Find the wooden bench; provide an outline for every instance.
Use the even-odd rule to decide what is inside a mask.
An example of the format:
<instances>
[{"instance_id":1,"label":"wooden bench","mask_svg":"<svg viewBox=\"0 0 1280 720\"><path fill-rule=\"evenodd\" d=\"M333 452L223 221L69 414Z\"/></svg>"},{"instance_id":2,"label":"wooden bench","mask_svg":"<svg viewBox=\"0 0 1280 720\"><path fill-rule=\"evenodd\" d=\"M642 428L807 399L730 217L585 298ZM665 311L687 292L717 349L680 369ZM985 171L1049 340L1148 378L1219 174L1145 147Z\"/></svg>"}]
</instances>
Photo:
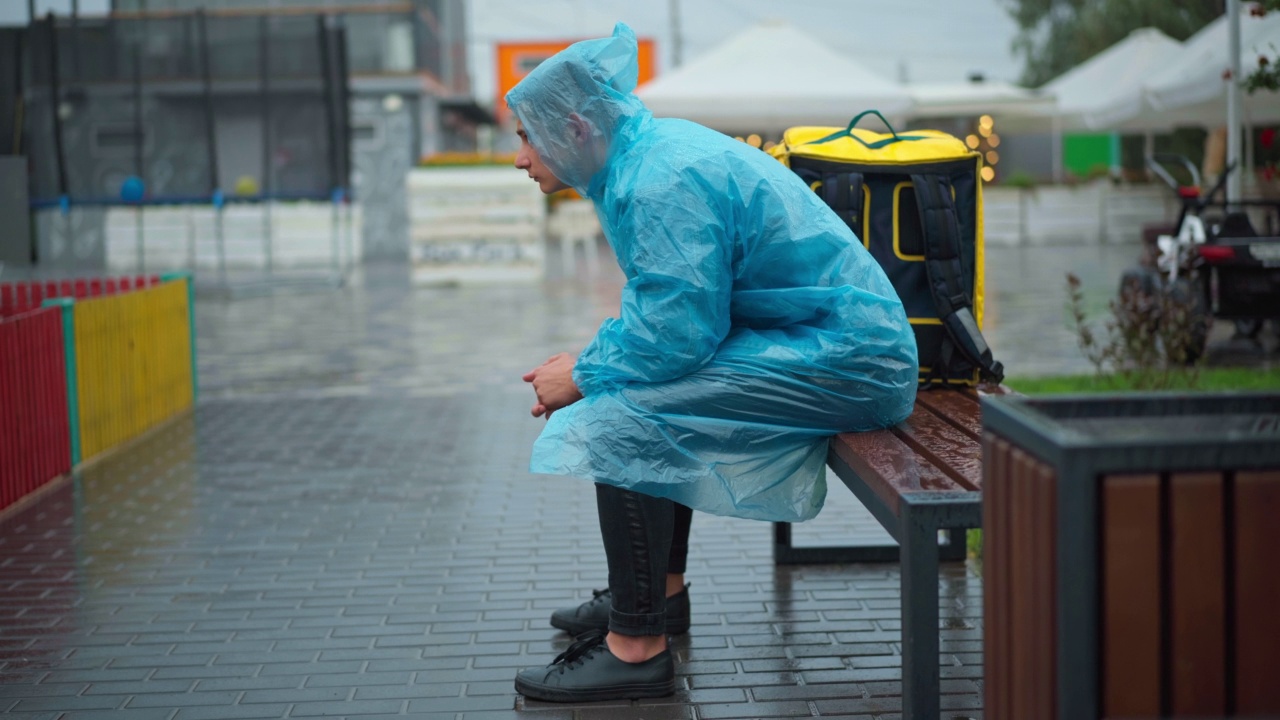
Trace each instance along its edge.
<instances>
[{"instance_id":1,"label":"wooden bench","mask_svg":"<svg viewBox=\"0 0 1280 720\"><path fill-rule=\"evenodd\" d=\"M874 432L841 434L832 440L827 464L899 544L895 546L793 547L790 523L775 523L774 559L779 564L850 562L901 562L903 718L938 718L940 713L939 561L965 559L965 530L982 527L982 462L980 396L1008 394L1004 387L984 386L979 389L932 389L919 392L913 415L893 428ZM940 545L939 532L944 530L949 539Z\"/></svg>"}]
</instances>

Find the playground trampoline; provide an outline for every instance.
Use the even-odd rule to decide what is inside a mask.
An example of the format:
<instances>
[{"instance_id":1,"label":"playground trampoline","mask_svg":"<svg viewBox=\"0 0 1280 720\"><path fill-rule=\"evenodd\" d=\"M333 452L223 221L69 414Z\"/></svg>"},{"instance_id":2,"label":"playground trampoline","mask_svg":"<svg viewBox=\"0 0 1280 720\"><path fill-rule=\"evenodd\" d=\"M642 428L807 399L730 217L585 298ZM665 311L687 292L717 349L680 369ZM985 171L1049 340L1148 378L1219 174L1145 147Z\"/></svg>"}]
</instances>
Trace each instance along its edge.
<instances>
[{"instance_id":1,"label":"playground trampoline","mask_svg":"<svg viewBox=\"0 0 1280 720\"><path fill-rule=\"evenodd\" d=\"M199 11L187 13L116 14L101 18L46 16L23 29L0 34L0 57L15 59L15 71L0 81L0 95L9 96L3 128L12 153L29 157L30 202L39 240L35 254L42 271L106 270L135 273L188 270L202 290L238 291L291 284L341 284L357 253L351 189L350 103L343 17L329 14L245 14Z\"/></svg>"}]
</instances>

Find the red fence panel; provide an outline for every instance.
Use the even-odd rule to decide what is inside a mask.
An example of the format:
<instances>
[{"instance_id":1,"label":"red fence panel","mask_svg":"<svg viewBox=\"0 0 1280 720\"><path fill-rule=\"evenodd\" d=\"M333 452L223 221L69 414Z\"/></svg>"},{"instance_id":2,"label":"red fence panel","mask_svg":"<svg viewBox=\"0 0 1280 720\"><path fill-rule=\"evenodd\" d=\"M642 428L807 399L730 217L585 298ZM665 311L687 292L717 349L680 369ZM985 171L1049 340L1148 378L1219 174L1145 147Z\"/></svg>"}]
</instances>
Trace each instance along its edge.
<instances>
[{"instance_id":1,"label":"red fence panel","mask_svg":"<svg viewBox=\"0 0 1280 720\"><path fill-rule=\"evenodd\" d=\"M0 320L0 509L10 505L37 488L71 469L70 442L61 309L45 308Z\"/></svg>"},{"instance_id":2,"label":"red fence panel","mask_svg":"<svg viewBox=\"0 0 1280 720\"><path fill-rule=\"evenodd\" d=\"M108 295L159 285L162 278L158 275L124 276L117 278L83 278L59 280L0 282L0 318L14 316L41 307L43 300L55 297L71 297L79 299Z\"/></svg>"}]
</instances>

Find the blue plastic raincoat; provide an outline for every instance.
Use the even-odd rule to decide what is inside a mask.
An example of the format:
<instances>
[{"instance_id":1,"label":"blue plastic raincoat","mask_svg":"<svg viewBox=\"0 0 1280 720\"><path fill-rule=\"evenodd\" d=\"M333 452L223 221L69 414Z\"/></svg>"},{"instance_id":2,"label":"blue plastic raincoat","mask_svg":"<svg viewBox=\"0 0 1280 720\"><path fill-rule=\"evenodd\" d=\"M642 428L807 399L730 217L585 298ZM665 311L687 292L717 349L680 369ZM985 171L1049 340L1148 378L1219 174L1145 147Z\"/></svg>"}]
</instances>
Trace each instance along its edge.
<instances>
[{"instance_id":1,"label":"blue plastic raincoat","mask_svg":"<svg viewBox=\"0 0 1280 720\"><path fill-rule=\"evenodd\" d=\"M638 74L636 35L620 23L612 37L576 43L541 64L505 97L543 161L558 178L592 201L626 278L619 317L606 320L576 361L573 376L585 398L553 414L533 447L532 472L581 477L671 499L703 512L772 521L801 521L817 515L825 499L825 459L831 434L879 429L904 420L913 409L918 375L916 343L901 303L883 271L848 228L794 173L761 151L692 122L654 118L633 93Z\"/></svg>"}]
</instances>

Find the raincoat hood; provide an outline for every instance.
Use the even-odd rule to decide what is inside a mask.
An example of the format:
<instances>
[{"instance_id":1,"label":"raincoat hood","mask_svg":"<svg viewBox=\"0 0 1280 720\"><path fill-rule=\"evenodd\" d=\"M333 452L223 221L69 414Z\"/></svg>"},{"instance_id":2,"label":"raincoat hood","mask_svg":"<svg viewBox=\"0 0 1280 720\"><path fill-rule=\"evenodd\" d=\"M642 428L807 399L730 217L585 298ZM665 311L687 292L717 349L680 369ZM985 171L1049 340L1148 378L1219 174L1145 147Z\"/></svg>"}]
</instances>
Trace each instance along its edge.
<instances>
[{"instance_id":1,"label":"raincoat hood","mask_svg":"<svg viewBox=\"0 0 1280 720\"><path fill-rule=\"evenodd\" d=\"M599 195L598 185L609 158L629 144L650 114L633 92L638 82L638 45L635 33L625 23L617 23L611 37L582 41L571 45L540 64L505 96L507 104L523 125L530 143L557 178L584 196Z\"/></svg>"}]
</instances>

